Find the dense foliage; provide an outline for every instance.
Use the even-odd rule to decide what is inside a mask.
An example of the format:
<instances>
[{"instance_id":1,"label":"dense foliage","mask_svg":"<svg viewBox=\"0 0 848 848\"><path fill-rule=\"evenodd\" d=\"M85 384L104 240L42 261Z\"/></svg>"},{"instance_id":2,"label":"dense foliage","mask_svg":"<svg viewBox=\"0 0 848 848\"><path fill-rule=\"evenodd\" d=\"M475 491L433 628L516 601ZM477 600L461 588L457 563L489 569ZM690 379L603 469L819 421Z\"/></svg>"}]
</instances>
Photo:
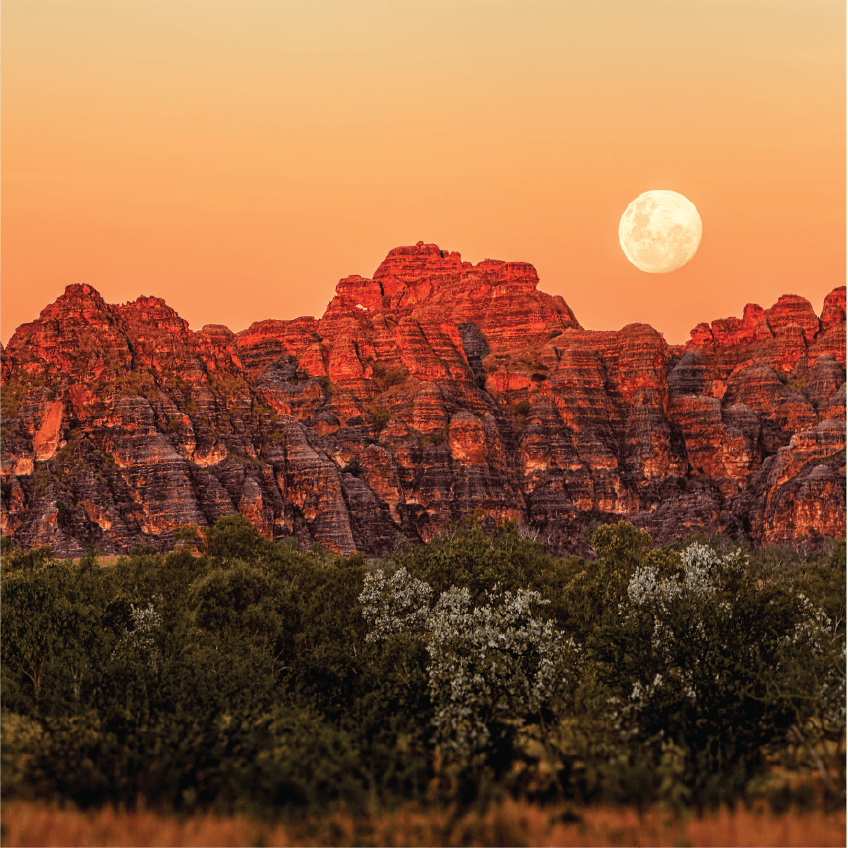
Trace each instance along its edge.
<instances>
[{"instance_id":1,"label":"dense foliage","mask_svg":"<svg viewBox=\"0 0 848 848\"><path fill-rule=\"evenodd\" d=\"M473 520L425 546L404 546L379 562L266 542L239 516L228 516L203 533L184 527L177 550L164 556L143 545L104 567L93 550L78 563L55 561L48 550L4 551L2 573L3 794L74 801L81 805L146 802L167 809L307 813L321 806L403 801L482 803L505 792L534 800L596 801L705 807L766 794L774 801L788 798L790 782L775 778L776 768L815 776L828 799L838 803L845 793L845 544L835 544L813 555L778 548L748 553L719 538L660 548L628 523L602 526L592 535L593 560L554 557L513 523L489 535Z\"/></svg>"}]
</instances>

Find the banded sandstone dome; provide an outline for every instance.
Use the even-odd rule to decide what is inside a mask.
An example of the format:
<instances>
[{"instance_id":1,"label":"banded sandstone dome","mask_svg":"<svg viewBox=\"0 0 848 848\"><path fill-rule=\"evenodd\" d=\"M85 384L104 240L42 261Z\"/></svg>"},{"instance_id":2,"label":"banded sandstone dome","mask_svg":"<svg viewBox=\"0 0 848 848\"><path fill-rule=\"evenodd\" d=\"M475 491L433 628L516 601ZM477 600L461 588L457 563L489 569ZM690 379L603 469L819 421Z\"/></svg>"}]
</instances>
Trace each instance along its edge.
<instances>
[{"instance_id":1,"label":"banded sandstone dome","mask_svg":"<svg viewBox=\"0 0 848 848\"><path fill-rule=\"evenodd\" d=\"M563 299L540 292L533 265L486 260L473 266L455 253L420 243L392 250L371 278L345 277L321 319L264 320L237 334L218 324L193 332L163 300L148 296L124 305L109 305L88 285L73 285L34 322L19 328L2 354L2 531L24 547L49 543L55 555L79 555L89 543L110 554L141 540L169 550L176 529L240 510L267 538L295 537L302 546L317 541L344 552L385 550L400 538L427 541L473 509L482 508L497 522L510 518L535 528L543 539L571 546L588 522L624 517L662 541L705 528L728 531L759 544L845 534L845 287L832 291L819 317L805 298L787 294L769 309L748 305L743 316L697 325L687 345L671 346L649 325L633 324L618 331L584 331Z\"/></svg>"}]
</instances>

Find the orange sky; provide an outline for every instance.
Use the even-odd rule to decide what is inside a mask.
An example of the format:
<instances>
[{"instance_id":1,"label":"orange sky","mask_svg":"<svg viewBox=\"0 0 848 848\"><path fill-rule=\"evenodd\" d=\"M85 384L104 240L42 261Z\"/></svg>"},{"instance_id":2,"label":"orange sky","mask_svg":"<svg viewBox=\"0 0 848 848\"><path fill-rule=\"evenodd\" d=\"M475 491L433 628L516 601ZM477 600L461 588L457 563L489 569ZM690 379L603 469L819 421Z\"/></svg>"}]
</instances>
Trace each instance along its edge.
<instances>
[{"instance_id":1,"label":"orange sky","mask_svg":"<svg viewBox=\"0 0 848 848\"><path fill-rule=\"evenodd\" d=\"M533 262L546 292L563 295L584 327L601 329L644 320L678 343L697 322L741 313L747 301L769 306L783 293L802 294L820 311L823 296L845 278L845 6L842 0L426 0L119 0L5 0L3 5L2 144L2 340L58 296L68 282L89 282L111 303L151 294L165 298L195 329L217 322L239 331L255 320L322 314L339 278L356 272L369 277L390 248L424 239L476 262L486 257ZM647 275L628 263L618 244L618 221L630 201L649 188L677 190L697 206L705 228L700 251L686 267L669 275Z\"/></svg>"}]
</instances>

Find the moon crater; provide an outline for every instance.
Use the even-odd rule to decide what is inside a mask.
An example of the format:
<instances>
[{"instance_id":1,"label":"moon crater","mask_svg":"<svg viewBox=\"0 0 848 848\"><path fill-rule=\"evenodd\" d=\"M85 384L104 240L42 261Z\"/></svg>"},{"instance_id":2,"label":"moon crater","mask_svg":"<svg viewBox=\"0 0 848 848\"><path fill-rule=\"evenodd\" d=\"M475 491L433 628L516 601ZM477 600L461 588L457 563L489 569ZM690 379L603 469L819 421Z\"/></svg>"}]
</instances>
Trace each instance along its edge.
<instances>
[{"instance_id":1,"label":"moon crater","mask_svg":"<svg viewBox=\"0 0 848 848\"><path fill-rule=\"evenodd\" d=\"M700 245L702 234L702 222L695 206L685 197L677 192L665 190L652 190L642 194L629 205L622 216L619 227L619 235L621 246L629 261L647 273L670 273L690 261Z\"/></svg>"}]
</instances>

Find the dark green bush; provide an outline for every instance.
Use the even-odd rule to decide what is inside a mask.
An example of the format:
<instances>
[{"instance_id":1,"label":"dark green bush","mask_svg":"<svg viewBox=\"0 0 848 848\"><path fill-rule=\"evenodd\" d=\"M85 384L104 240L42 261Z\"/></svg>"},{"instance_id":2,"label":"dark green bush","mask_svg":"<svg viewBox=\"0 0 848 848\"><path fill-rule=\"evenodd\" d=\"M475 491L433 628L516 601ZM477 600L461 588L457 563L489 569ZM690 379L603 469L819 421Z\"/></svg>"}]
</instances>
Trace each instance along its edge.
<instances>
[{"instance_id":1,"label":"dark green bush","mask_svg":"<svg viewBox=\"0 0 848 848\"><path fill-rule=\"evenodd\" d=\"M374 423L378 430L383 430L392 417L392 414L390 410L383 407L379 407L374 410L373 415Z\"/></svg>"},{"instance_id":2,"label":"dark green bush","mask_svg":"<svg viewBox=\"0 0 848 848\"><path fill-rule=\"evenodd\" d=\"M255 560L264 546L264 541L245 517L239 514L234 514L222 517L205 531L205 551L209 556L224 559L239 559L250 562Z\"/></svg>"},{"instance_id":3,"label":"dark green bush","mask_svg":"<svg viewBox=\"0 0 848 848\"><path fill-rule=\"evenodd\" d=\"M330 805L420 801L483 802L507 792L541 800L564 799L698 807L751 799L774 762L781 761L793 776L825 768L837 803L844 781L844 542L807 555L775 548L743 556L727 541L714 540L700 594L687 588L691 550L654 547L648 535L625 523L599 526L591 538L595 559L551 557L530 533L511 522L486 533L478 515L426 545L400 547L383 566L429 583L435 600L452 586L466 588L473 604L483 611L498 591L536 590L546 600L532 613L561 632L572 660L540 717L497 714L490 752L453 769L439 742L430 673L432 643L410 632L371 642L359 598L370 566L359 553L345 558L317 548L302 554L285 542L267 542L240 516L225 516L204 532L201 556L185 545L164 556L141 544L111 567L101 568L93 551L76 564L54 562L47 547L19 553L4 547L2 585L3 794L95 805L147 803L173 810L205 809L310 815ZM635 602L642 581L651 591Z\"/></svg>"}]
</instances>

